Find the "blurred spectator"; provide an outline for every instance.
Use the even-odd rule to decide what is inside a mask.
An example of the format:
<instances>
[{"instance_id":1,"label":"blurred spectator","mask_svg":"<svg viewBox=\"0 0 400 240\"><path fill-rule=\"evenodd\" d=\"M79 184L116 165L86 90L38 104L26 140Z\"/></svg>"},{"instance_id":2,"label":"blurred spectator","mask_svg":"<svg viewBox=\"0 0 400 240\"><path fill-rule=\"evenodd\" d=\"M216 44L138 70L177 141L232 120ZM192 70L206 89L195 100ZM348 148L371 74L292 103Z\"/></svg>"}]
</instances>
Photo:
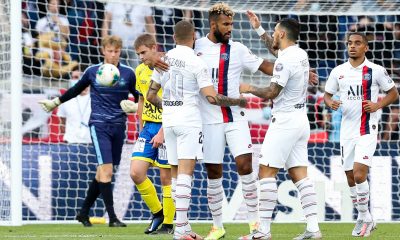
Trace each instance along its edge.
<instances>
[{"instance_id":1,"label":"blurred spectator","mask_svg":"<svg viewBox=\"0 0 400 240\"><path fill-rule=\"evenodd\" d=\"M153 13L155 24L157 40L157 43L161 45L159 50L165 52L173 48L175 42L173 38L174 31L173 29L176 23L184 19L186 20L190 20L191 16L190 10L185 10L170 8L154 7L154 15Z\"/></svg>"},{"instance_id":2,"label":"blurred spectator","mask_svg":"<svg viewBox=\"0 0 400 240\"><path fill-rule=\"evenodd\" d=\"M156 33L151 7L141 6L136 4L114 3L108 3L105 7L105 13L102 31L102 36L103 38L109 34L116 35L122 38L123 42L123 46L121 54L121 62L131 67L135 68L139 62L134 48L133 47L133 43L136 38L146 30L147 33L154 34Z\"/></svg>"},{"instance_id":3,"label":"blurred spectator","mask_svg":"<svg viewBox=\"0 0 400 240\"><path fill-rule=\"evenodd\" d=\"M90 129L88 124L91 112L91 103L89 91L90 91L90 87L87 87L81 94L74 98L66 102L59 107L57 114L60 118L60 123L61 133L65 133L64 136L64 141L68 143L91 143ZM71 73L70 88L79 80L81 73L79 70L76 70Z\"/></svg>"},{"instance_id":4,"label":"blurred spectator","mask_svg":"<svg viewBox=\"0 0 400 240\"><path fill-rule=\"evenodd\" d=\"M396 102L383 109L382 118L382 130L383 128L382 140L389 141L396 141L400 139L400 118L399 120L400 112L400 104L398 98ZM398 90L400 91L400 59L395 59L392 64L391 72L391 76L395 83Z\"/></svg>"},{"instance_id":5,"label":"blurred spectator","mask_svg":"<svg viewBox=\"0 0 400 240\"><path fill-rule=\"evenodd\" d=\"M383 66L386 68L391 68L391 59L393 58L394 46L393 42L394 38L394 32L392 28L388 25L381 23L375 23L374 17L368 16L360 17L358 23L351 26L349 31L356 31L364 33L368 37L370 51L367 52L366 57L375 63Z\"/></svg>"},{"instance_id":6,"label":"blurred spectator","mask_svg":"<svg viewBox=\"0 0 400 240\"><path fill-rule=\"evenodd\" d=\"M331 109L324 108L323 112L323 116L325 124L326 129L328 133L330 142L340 142L340 130L342 115L342 111L340 107L337 111L335 111ZM340 100L339 96L335 95L333 97L334 100Z\"/></svg>"},{"instance_id":7,"label":"blurred spectator","mask_svg":"<svg viewBox=\"0 0 400 240\"><path fill-rule=\"evenodd\" d=\"M67 2L67 15L70 26L70 36L69 51L73 60L79 61L82 70L85 70L89 65L101 62L100 45L101 29L104 17L104 4L97 1L69 0Z\"/></svg>"},{"instance_id":8,"label":"blurred spectator","mask_svg":"<svg viewBox=\"0 0 400 240\"><path fill-rule=\"evenodd\" d=\"M69 23L67 18L59 13L59 6L60 0L48 0L47 3L47 12L46 16L39 19L36 25L36 30L39 35L41 34L48 33L54 33L55 37L60 38L64 38L64 40L68 41L69 31Z\"/></svg>"},{"instance_id":9,"label":"blurred spectator","mask_svg":"<svg viewBox=\"0 0 400 240\"><path fill-rule=\"evenodd\" d=\"M316 130L324 127L323 108L324 110L323 101L323 96L322 92L320 92L318 88L314 86L309 86L308 89L307 104L306 102L307 108L307 113L310 124L310 130Z\"/></svg>"}]
</instances>

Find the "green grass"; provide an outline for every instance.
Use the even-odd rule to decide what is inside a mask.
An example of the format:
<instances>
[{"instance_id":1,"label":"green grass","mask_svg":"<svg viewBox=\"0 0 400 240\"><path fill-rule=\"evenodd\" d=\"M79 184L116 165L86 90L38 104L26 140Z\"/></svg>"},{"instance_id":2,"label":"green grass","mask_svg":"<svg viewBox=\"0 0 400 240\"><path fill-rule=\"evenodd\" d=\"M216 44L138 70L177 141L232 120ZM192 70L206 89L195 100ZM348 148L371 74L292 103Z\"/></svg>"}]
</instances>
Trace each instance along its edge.
<instances>
[{"instance_id":1,"label":"green grass","mask_svg":"<svg viewBox=\"0 0 400 240\"><path fill-rule=\"evenodd\" d=\"M157 235L151 236L142 234L147 224L129 224L127 228L110 228L105 225L95 225L91 228L85 228L77 224L49 224L38 225L25 225L21 227L0 227L0 239L14 239L18 240L29 239L66 239L70 240L77 239L105 239L109 240L113 239L120 240L147 240L145 239L155 240L172 239L172 236L163 236ZM355 238L351 237L351 232L354 224L328 223L320 224L323 235L323 239L338 239L342 240ZM273 239L278 240L291 239L304 230L304 224L273 224L272 229ZM381 240L388 239L400 239L400 223L390 224L383 224L378 224L378 228L369 239L377 239ZM224 224L227 232L224 240L236 239L240 236L247 233L248 229L248 224ZM207 234L211 224L192 224L193 230L204 237Z\"/></svg>"}]
</instances>

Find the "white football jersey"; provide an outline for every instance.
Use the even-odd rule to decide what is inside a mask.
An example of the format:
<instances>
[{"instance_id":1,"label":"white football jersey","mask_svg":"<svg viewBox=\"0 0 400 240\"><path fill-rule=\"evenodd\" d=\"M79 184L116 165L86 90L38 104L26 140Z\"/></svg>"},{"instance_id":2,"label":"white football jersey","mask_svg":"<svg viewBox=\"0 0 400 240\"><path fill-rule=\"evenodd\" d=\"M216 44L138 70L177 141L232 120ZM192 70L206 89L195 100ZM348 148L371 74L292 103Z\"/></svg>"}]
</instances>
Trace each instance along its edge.
<instances>
[{"instance_id":1,"label":"white football jersey","mask_svg":"<svg viewBox=\"0 0 400 240\"><path fill-rule=\"evenodd\" d=\"M284 49L284 50L278 52L278 57L274 64L273 76L270 81L283 87L280 93L273 101L272 114L281 112L306 111L305 104L307 95L307 91L309 75L309 62L307 53L296 45L294 45Z\"/></svg>"},{"instance_id":2,"label":"white football jersey","mask_svg":"<svg viewBox=\"0 0 400 240\"><path fill-rule=\"evenodd\" d=\"M220 94L233 98L238 98L240 95L239 91L240 81L241 72L246 69L253 73L257 71L263 60L255 55L245 46L239 42L235 42L230 40L228 44L214 43L206 37L196 40L195 47L195 53L208 65L208 71L215 89ZM223 107L212 105L202 96L201 99L201 105L203 121L204 124L211 124L238 121L247 121L243 109L237 106L227 107Z\"/></svg>"},{"instance_id":3,"label":"white football jersey","mask_svg":"<svg viewBox=\"0 0 400 240\"><path fill-rule=\"evenodd\" d=\"M162 99L163 110L162 115L162 122L164 127L181 126L194 126L201 127L202 123L200 108L200 89L212 85L211 79L208 73L206 64L198 57L194 54L194 50L185 46L177 45L177 47L167 52L164 60L169 64L169 71L160 73L157 71L153 71L152 80L160 84L161 84L163 90Z\"/></svg>"},{"instance_id":4,"label":"white football jersey","mask_svg":"<svg viewBox=\"0 0 400 240\"><path fill-rule=\"evenodd\" d=\"M377 102L379 90L387 91L394 87L394 83L384 68L365 59L365 61L359 66L355 68L348 62L342 64L334 68L331 72L325 87L325 91L332 94L336 94L340 95L342 114L341 128L340 133L341 139L350 139L371 133L376 133L378 128L378 116L376 112L372 113L368 113L363 110L362 105L362 100L369 100L372 102Z\"/></svg>"}]
</instances>

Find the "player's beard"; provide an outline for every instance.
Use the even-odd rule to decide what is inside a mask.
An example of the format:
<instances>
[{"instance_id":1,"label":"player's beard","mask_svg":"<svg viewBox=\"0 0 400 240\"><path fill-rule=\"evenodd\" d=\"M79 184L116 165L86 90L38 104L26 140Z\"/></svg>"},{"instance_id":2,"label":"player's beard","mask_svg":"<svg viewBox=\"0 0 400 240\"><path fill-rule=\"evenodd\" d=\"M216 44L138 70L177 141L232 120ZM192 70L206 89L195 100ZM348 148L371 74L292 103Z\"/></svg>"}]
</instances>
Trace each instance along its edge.
<instances>
[{"instance_id":1,"label":"player's beard","mask_svg":"<svg viewBox=\"0 0 400 240\"><path fill-rule=\"evenodd\" d=\"M279 50L279 45L280 45L278 40L274 39L272 44L272 48L275 50Z\"/></svg>"},{"instance_id":2,"label":"player's beard","mask_svg":"<svg viewBox=\"0 0 400 240\"><path fill-rule=\"evenodd\" d=\"M218 42L223 43L225 44L229 42L229 38L225 39L223 34L220 32L218 28L217 28L214 33L214 35Z\"/></svg>"}]
</instances>

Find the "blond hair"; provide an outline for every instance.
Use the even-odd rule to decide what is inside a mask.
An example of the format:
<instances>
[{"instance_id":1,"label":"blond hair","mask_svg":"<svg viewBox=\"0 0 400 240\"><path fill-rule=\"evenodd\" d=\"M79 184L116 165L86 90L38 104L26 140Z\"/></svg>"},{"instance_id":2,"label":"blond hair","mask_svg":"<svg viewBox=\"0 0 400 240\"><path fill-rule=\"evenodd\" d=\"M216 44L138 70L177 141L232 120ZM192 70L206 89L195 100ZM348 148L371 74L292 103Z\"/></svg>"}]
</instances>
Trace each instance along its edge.
<instances>
[{"instance_id":1,"label":"blond hair","mask_svg":"<svg viewBox=\"0 0 400 240\"><path fill-rule=\"evenodd\" d=\"M146 33L144 33L137 37L137 38L134 43L134 48L137 49L142 46L146 46L146 47L150 48L156 45L157 45L156 41L153 35Z\"/></svg>"},{"instance_id":2,"label":"blond hair","mask_svg":"<svg viewBox=\"0 0 400 240\"><path fill-rule=\"evenodd\" d=\"M214 21L222 14L229 17L233 17L235 14L232 9L229 5L223 2L221 2L214 4L209 10L209 21L214 20Z\"/></svg>"},{"instance_id":3,"label":"blond hair","mask_svg":"<svg viewBox=\"0 0 400 240\"><path fill-rule=\"evenodd\" d=\"M101 45L103 48L109 45L113 46L117 48L122 48L122 40L119 36L113 35L108 35L102 39Z\"/></svg>"}]
</instances>

